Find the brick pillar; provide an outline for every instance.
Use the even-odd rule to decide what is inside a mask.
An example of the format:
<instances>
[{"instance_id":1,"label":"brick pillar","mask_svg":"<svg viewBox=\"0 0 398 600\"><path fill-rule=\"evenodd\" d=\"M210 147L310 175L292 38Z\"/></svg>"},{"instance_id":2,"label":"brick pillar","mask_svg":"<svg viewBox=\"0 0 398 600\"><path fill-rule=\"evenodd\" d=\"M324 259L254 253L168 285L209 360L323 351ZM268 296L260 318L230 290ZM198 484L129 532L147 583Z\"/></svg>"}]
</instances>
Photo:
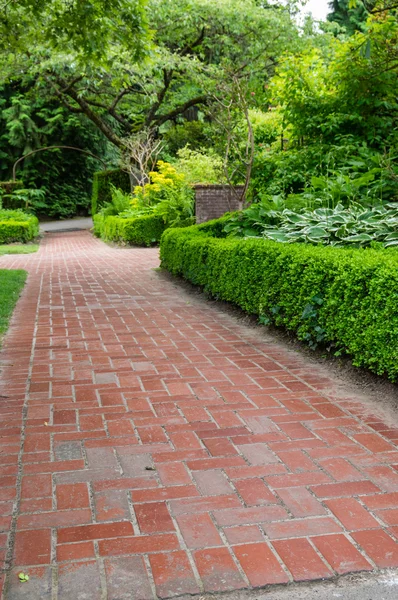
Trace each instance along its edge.
<instances>
[{"instance_id":1,"label":"brick pillar","mask_svg":"<svg viewBox=\"0 0 398 600\"><path fill-rule=\"evenodd\" d=\"M234 189L227 185L195 185L195 206L196 222L199 224L214 219L219 218L227 212L239 210L239 200L244 186L236 186Z\"/></svg>"}]
</instances>

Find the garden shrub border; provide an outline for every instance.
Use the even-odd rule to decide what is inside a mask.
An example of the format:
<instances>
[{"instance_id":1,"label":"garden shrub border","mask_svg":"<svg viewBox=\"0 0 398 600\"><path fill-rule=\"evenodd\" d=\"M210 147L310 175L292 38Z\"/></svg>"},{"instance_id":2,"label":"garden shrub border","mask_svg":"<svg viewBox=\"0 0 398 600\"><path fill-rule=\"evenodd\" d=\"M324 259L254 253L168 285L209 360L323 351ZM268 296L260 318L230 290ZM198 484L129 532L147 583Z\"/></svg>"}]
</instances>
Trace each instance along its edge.
<instances>
[{"instance_id":1,"label":"garden shrub border","mask_svg":"<svg viewBox=\"0 0 398 600\"><path fill-rule=\"evenodd\" d=\"M20 221L16 219L0 220L0 244L5 244L15 242L20 242L25 243L34 239L39 233L39 223L37 217L30 215L24 215L25 219Z\"/></svg>"},{"instance_id":2,"label":"garden shrub border","mask_svg":"<svg viewBox=\"0 0 398 600\"><path fill-rule=\"evenodd\" d=\"M386 375L393 381L398 381L398 253L393 250L362 249L322 247L303 244L283 244L267 240L226 238L223 229L226 218L183 229L170 229L163 234L161 241L161 267L202 287L214 297L236 304L249 313L259 315L262 322L282 326L296 333L298 338L314 345L318 343L327 344L340 353L344 352L351 357L355 366L365 367L380 375Z\"/></svg>"},{"instance_id":3,"label":"garden shrub border","mask_svg":"<svg viewBox=\"0 0 398 600\"><path fill-rule=\"evenodd\" d=\"M131 218L122 218L118 216L111 216L105 217L100 214L94 215L94 234L106 241L112 241L141 246L149 246L158 244L166 227L161 217L154 215L148 215Z\"/></svg>"}]
</instances>

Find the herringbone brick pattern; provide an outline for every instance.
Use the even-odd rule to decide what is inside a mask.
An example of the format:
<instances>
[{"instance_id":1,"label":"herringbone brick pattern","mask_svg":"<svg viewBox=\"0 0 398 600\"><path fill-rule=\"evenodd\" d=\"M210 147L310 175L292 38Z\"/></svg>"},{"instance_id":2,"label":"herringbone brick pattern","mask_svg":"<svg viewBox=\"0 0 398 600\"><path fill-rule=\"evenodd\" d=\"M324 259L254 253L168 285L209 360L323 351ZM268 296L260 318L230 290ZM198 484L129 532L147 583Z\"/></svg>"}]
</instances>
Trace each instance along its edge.
<instances>
[{"instance_id":1,"label":"herringbone brick pattern","mask_svg":"<svg viewBox=\"0 0 398 600\"><path fill-rule=\"evenodd\" d=\"M332 577L336 574L398 566L398 430L336 384L304 357L243 326L212 304L188 294L153 269L159 265L155 249L111 249L85 232L47 235L37 255L1 258L0 268L26 268L30 275L1 354L0 421L0 543L5 572L3 598L145 600ZM19 584L17 576L21 571L30 575L29 584Z\"/></svg>"}]
</instances>

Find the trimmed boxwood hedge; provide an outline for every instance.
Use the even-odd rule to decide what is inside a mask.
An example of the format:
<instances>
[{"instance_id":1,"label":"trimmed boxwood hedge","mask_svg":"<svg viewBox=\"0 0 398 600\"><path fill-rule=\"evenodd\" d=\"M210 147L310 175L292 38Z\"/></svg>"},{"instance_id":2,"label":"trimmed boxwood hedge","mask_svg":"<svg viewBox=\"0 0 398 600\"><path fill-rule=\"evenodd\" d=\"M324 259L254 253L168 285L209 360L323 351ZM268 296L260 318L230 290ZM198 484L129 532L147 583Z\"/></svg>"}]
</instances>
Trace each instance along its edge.
<instances>
[{"instance_id":1,"label":"trimmed boxwood hedge","mask_svg":"<svg viewBox=\"0 0 398 600\"><path fill-rule=\"evenodd\" d=\"M111 216L105 217L100 214L94 216L94 234L106 241L112 241L126 243L141 246L150 246L159 243L162 234L166 227L161 217L153 215L149 215L132 218L123 218L116 216Z\"/></svg>"},{"instance_id":2,"label":"trimmed boxwood hedge","mask_svg":"<svg viewBox=\"0 0 398 600\"><path fill-rule=\"evenodd\" d=\"M17 210L0 210L0 244L16 242L27 242L35 238L39 232L39 223L37 217L22 212Z\"/></svg>"},{"instance_id":3,"label":"trimmed boxwood hedge","mask_svg":"<svg viewBox=\"0 0 398 600\"><path fill-rule=\"evenodd\" d=\"M92 203L92 215L94 216L107 202L111 202L112 198L110 184L111 184L127 193L131 191L130 179L128 174L118 169L113 170L107 170L94 173L93 178Z\"/></svg>"},{"instance_id":4,"label":"trimmed boxwood hedge","mask_svg":"<svg viewBox=\"0 0 398 600\"><path fill-rule=\"evenodd\" d=\"M332 345L340 352L344 352L351 356L355 366L363 366L380 375L386 375L393 381L398 380L398 253L393 250L357 249L342 249L301 244L288 244L256 239L223 239L223 219L183 229L169 229L163 235L161 241L161 259L163 267L204 288L215 297L236 304L249 313L263 316L263 323L271 322L295 332L300 339Z\"/></svg>"}]
</instances>

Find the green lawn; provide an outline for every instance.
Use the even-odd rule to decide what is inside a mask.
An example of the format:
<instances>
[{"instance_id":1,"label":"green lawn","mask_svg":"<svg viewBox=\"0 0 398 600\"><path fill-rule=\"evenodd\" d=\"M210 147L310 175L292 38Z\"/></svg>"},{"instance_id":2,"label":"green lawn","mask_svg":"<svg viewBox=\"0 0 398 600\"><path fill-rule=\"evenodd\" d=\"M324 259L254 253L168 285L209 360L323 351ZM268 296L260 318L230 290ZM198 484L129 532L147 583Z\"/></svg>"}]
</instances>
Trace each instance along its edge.
<instances>
[{"instance_id":1,"label":"green lawn","mask_svg":"<svg viewBox=\"0 0 398 600\"><path fill-rule=\"evenodd\" d=\"M20 270L0 270L0 343L2 335L6 332L13 311L21 291L24 286L27 275L26 271Z\"/></svg>"},{"instance_id":2,"label":"green lawn","mask_svg":"<svg viewBox=\"0 0 398 600\"><path fill-rule=\"evenodd\" d=\"M5 244L0 246L0 256L7 254L28 254L33 253L38 251L40 245L34 244L26 244L22 245L14 244Z\"/></svg>"}]
</instances>

